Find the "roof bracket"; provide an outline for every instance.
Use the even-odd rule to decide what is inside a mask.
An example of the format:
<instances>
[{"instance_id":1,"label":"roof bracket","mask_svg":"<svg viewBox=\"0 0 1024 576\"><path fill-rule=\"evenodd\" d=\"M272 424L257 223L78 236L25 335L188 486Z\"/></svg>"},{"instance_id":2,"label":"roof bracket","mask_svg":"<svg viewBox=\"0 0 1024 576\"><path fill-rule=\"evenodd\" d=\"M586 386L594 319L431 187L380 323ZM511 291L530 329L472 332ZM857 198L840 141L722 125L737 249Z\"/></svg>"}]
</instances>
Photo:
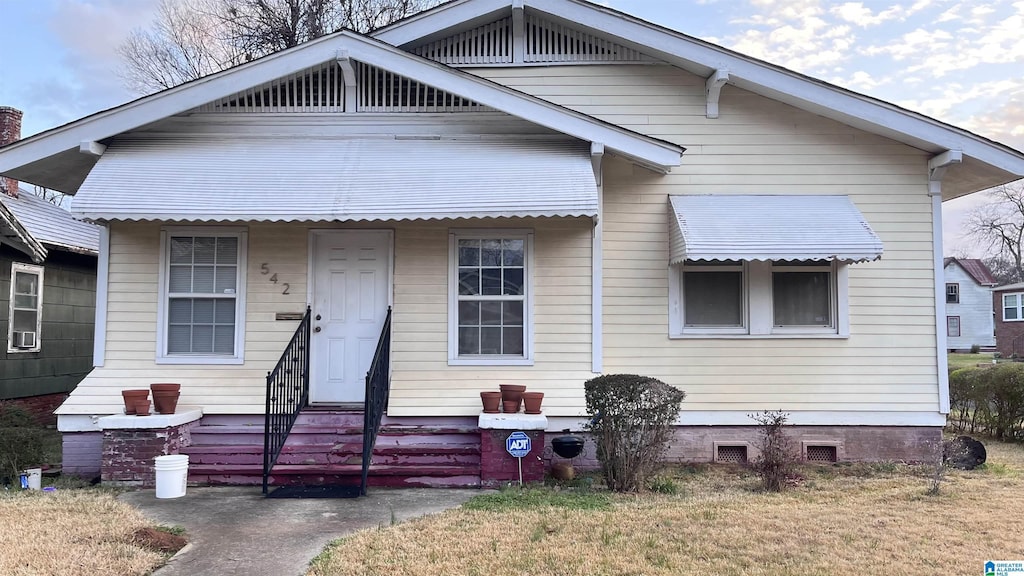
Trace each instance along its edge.
<instances>
[{"instance_id":1,"label":"roof bracket","mask_svg":"<svg viewBox=\"0 0 1024 576\"><path fill-rule=\"evenodd\" d=\"M596 142L592 142L591 147L591 160L597 186L600 187L603 185L602 179L603 170L602 168L605 151L605 147L603 143Z\"/></svg>"},{"instance_id":2,"label":"roof bracket","mask_svg":"<svg viewBox=\"0 0 1024 576\"><path fill-rule=\"evenodd\" d=\"M79 151L84 154L96 157L101 157L108 146L96 141L81 141Z\"/></svg>"},{"instance_id":3,"label":"roof bracket","mask_svg":"<svg viewBox=\"0 0 1024 576\"><path fill-rule=\"evenodd\" d=\"M355 70L347 50L339 50L336 59L342 71L345 87L344 98L344 113L353 113L357 112L357 83Z\"/></svg>"},{"instance_id":4,"label":"roof bracket","mask_svg":"<svg viewBox=\"0 0 1024 576\"><path fill-rule=\"evenodd\" d=\"M954 164L958 164L962 162L962 151L950 149L929 159L928 163L929 191L929 195L934 196L941 196L941 182L948 168Z\"/></svg>"},{"instance_id":5,"label":"roof bracket","mask_svg":"<svg viewBox=\"0 0 1024 576\"><path fill-rule=\"evenodd\" d=\"M719 100L722 88L728 81L730 77L728 69L720 68L714 71L706 80L706 118L713 119L719 117Z\"/></svg>"}]
</instances>

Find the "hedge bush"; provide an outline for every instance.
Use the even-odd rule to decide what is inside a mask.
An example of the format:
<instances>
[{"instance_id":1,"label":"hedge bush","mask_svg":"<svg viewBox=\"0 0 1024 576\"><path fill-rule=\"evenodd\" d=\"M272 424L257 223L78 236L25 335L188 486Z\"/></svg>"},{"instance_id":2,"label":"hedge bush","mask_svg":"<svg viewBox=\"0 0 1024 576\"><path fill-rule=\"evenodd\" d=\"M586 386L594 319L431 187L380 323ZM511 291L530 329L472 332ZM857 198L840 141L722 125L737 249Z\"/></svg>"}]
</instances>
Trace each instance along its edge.
<instances>
[{"instance_id":1,"label":"hedge bush","mask_svg":"<svg viewBox=\"0 0 1024 576\"><path fill-rule=\"evenodd\" d=\"M672 386L654 378L628 374L614 374L597 377L585 382L585 395L588 412L595 416L587 426L596 443L597 454L607 486L613 491L634 492L642 490L647 481L657 470L668 447L685 393Z\"/></svg>"},{"instance_id":2,"label":"hedge bush","mask_svg":"<svg viewBox=\"0 0 1024 576\"><path fill-rule=\"evenodd\" d=\"M977 368L963 368L951 372L949 380L950 392L950 425L960 431L983 433L1002 439L1014 438L1019 439L1024 438L1022 423L1024 419L1024 363L1003 363L993 367Z\"/></svg>"}]
</instances>

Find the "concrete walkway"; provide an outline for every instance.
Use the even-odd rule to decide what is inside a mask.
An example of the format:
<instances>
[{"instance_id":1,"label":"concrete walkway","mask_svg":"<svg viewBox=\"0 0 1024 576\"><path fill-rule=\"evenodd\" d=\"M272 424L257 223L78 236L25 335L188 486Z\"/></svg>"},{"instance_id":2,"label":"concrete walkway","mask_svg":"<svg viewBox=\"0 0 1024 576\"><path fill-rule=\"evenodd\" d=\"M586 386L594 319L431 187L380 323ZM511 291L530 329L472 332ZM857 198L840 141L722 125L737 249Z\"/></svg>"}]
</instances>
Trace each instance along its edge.
<instances>
[{"instance_id":1,"label":"concrete walkway","mask_svg":"<svg viewBox=\"0 0 1024 576\"><path fill-rule=\"evenodd\" d=\"M264 499L259 488L237 487L199 488L189 487L183 498L156 500L153 489L123 493L119 499L133 505L154 521L163 525L184 527L191 543L164 567L154 572L154 576L224 576L235 575L258 576L297 576L305 573L309 562L331 541L361 529L383 526L456 507L481 492L477 490L433 489L371 489L367 496L355 499Z\"/></svg>"}]
</instances>

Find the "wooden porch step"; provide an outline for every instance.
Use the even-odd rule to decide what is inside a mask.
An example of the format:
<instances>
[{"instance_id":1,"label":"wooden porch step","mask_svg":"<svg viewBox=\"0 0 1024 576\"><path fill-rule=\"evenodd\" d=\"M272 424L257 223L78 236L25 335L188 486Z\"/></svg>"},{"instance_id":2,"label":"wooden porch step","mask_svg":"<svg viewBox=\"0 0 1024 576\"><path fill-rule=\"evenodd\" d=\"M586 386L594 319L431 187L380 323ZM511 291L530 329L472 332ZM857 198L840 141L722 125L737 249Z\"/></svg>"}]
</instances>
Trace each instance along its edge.
<instances>
[{"instance_id":1,"label":"wooden porch step","mask_svg":"<svg viewBox=\"0 0 1024 576\"><path fill-rule=\"evenodd\" d=\"M480 487L480 466L386 466L375 465L370 470L368 482L371 486L408 487ZM360 482L361 466L357 464L336 465L276 465L271 475L270 485L323 485L327 484L356 485ZM191 483L206 484L257 485L262 483L262 467L250 465L189 465L189 479Z\"/></svg>"}]
</instances>

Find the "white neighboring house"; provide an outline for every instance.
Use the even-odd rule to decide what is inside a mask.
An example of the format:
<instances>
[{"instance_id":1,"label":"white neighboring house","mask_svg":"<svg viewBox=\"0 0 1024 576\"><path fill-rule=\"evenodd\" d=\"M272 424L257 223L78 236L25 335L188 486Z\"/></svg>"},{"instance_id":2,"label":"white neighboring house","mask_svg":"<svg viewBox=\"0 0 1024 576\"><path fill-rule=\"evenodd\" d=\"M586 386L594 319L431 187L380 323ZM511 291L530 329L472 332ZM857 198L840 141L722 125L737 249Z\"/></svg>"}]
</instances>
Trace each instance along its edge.
<instances>
[{"instance_id":1,"label":"white neighboring house","mask_svg":"<svg viewBox=\"0 0 1024 576\"><path fill-rule=\"evenodd\" d=\"M981 260L947 257L944 261L944 273L946 296L946 315L947 347L951 350L969 350L974 344L984 348L995 347L994 323L992 305L992 288L998 284L991 272Z\"/></svg>"}]
</instances>

